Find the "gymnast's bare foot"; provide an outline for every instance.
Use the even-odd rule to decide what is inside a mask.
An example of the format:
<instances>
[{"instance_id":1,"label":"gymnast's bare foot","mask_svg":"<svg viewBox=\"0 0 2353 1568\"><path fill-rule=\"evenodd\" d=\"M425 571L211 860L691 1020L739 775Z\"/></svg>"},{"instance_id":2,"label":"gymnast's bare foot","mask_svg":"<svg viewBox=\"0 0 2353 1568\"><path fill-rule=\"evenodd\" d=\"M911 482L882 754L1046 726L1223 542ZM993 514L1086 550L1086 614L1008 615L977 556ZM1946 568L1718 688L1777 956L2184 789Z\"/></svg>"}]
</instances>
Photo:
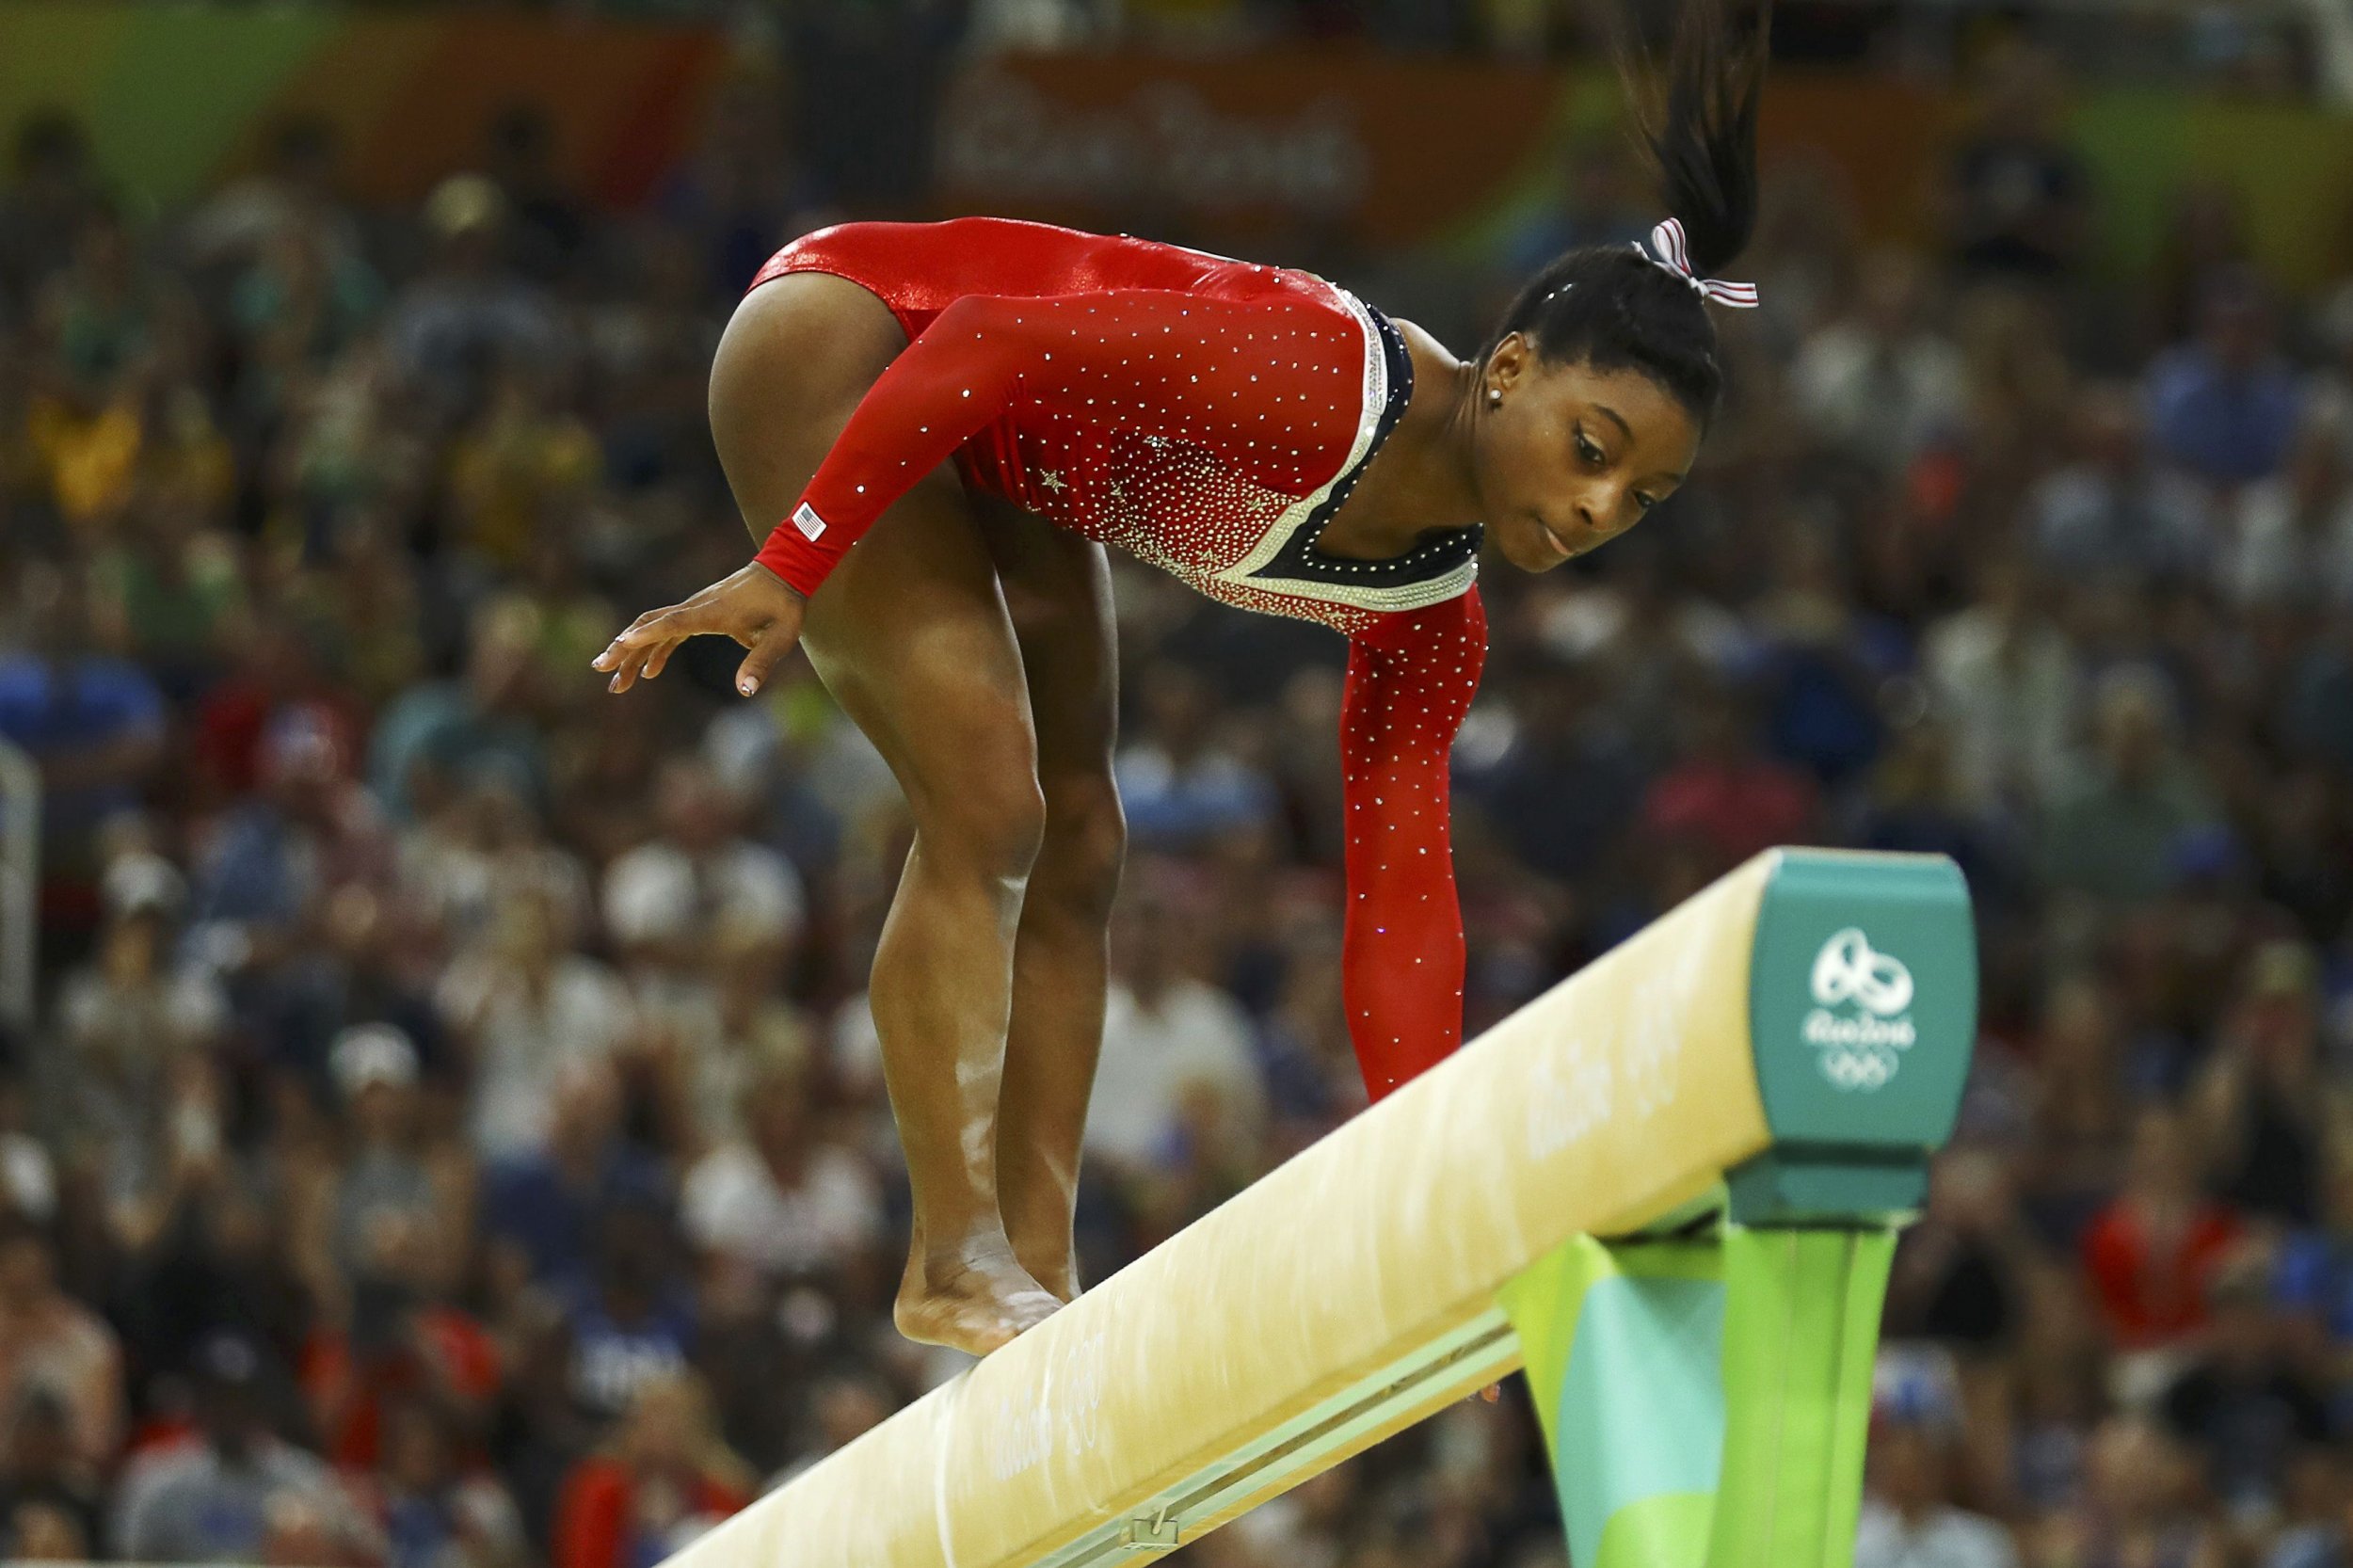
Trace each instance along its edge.
<instances>
[{"instance_id":1,"label":"gymnast's bare foot","mask_svg":"<svg viewBox=\"0 0 2353 1568\"><path fill-rule=\"evenodd\" d=\"M919 1252L910 1257L894 1308L894 1320L901 1334L917 1342L941 1345L983 1356L1044 1320L1063 1304L1016 1262L1002 1241L944 1254Z\"/></svg>"},{"instance_id":2,"label":"gymnast's bare foot","mask_svg":"<svg viewBox=\"0 0 2353 1568\"><path fill-rule=\"evenodd\" d=\"M1042 1288L1065 1304L1075 1300L1079 1292L1076 1257L1065 1254L1055 1263L1048 1264L1032 1259L1024 1261L1027 1271Z\"/></svg>"},{"instance_id":3,"label":"gymnast's bare foot","mask_svg":"<svg viewBox=\"0 0 2353 1568\"><path fill-rule=\"evenodd\" d=\"M1038 1227L1038 1233L1048 1239L1039 1240L1024 1235L1019 1221L1009 1219L1007 1226L1015 1259L1041 1288L1065 1304L1076 1299L1079 1293L1078 1270L1075 1244L1066 1221L1058 1227Z\"/></svg>"}]
</instances>

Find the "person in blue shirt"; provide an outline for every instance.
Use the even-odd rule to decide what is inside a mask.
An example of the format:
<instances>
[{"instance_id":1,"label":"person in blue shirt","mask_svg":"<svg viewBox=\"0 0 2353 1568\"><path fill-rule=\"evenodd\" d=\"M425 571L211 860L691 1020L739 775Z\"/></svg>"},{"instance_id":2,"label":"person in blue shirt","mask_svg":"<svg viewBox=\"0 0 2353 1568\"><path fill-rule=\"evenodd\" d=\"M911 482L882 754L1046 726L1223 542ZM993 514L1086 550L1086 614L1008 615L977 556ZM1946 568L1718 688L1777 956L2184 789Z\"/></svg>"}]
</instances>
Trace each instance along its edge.
<instances>
[{"instance_id":1,"label":"person in blue shirt","mask_svg":"<svg viewBox=\"0 0 2353 1568\"><path fill-rule=\"evenodd\" d=\"M2257 280L2242 269L2217 276L2201 299L2199 336L2161 356L2151 369L2147 385L2151 445L2162 458L2212 484L2224 487L2252 483L2279 470L2298 427L2304 394L2297 371L2277 352L2272 317Z\"/></svg>"},{"instance_id":2,"label":"person in blue shirt","mask_svg":"<svg viewBox=\"0 0 2353 1568\"><path fill-rule=\"evenodd\" d=\"M161 757L165 737L165 704L157 686L137 666L97 647L84 585L75 574L38 566L24 572L23 624L28 632L23 648L0 655L0 735L26 751L40 770L43 785L43 856L52 879L74 882L93 879L94 834L101 822L138 805L142 786Z\"/></svg>"},{"instance_id":3,"label":"person in blue shirt","mask_svg":"<svg viewBox=\"0 0 2353 1568\"><path fill-rule=\"evenodd\" d=\"M589 1275L565 1281L558 1295L569 1320L572 1349L570 1380L573 1396L583 1407L609 1418L623 1413L648 1381L684 1370L695 1347L696 1320L694 1300L680 1281L681 1246L668 1208L662 1205L635 1198L605 1208L597 1220L596 1265Z\"/></svg>"}]
</instances>

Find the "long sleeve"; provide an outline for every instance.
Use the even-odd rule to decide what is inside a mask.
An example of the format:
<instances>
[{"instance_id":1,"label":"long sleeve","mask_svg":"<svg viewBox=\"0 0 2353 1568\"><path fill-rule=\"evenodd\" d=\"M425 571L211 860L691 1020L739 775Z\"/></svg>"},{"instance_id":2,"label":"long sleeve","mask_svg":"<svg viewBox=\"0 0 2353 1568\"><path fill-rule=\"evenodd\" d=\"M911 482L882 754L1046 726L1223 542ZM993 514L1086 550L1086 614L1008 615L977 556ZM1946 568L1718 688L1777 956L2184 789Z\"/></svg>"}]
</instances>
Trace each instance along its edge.
<instances>
[{"instance_id":1,"label":"long sleeve","mask_svg":"<svg viewBox=\"0 0 2353 1568\"><path fill-rule=\"evenodd\" d=\"M1250 482L1285 494L1304 494L1331 477L1349 454L1362 406L1363 333L1346 312L1307 298L1238 301L1170 290L1128 289L1041 297L965 296L943 309L871 387L791 514L778 524L757 558L800 592L811 593L885 509L968 440L1009 412L1033 409L1206 447Z\"/></svg>"},{"instance_id":2,"label":"long sleeve","mask_svg":"<svg viewBox=\"0 0 2353 1568\"><path fill-rule=\"evenodd\" d=\"M1476 689L1486 648L1486 618L1475 587L1466 594L1417 611L1383 616L1371 631L1352 642L1342 714L1347 888L1342 984L1350 1029L1369 1092L1376 1099L1451 1053L1461 1042L1465 945L1453 873L1449 829L1451 746Z\"/></svg>"}]
</instances>

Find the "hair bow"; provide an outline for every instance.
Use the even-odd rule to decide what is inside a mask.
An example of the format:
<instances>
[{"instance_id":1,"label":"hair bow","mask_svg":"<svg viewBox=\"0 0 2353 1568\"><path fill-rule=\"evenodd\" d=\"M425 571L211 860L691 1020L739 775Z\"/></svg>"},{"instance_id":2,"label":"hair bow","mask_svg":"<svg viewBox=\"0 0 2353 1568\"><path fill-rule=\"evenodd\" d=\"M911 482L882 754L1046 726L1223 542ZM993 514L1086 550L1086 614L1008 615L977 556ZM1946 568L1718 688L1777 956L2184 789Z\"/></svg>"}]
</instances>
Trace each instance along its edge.
<instances>
[{"instance_id":1,"label":"hair bow","mask_svg":"<svg viewBox=\"0 0 2353 1568\"><path fill-rule=\"evenodd\" d=\"M1685 232L1678 218L1671 216L1653 229L1649 252L1637 244L1635 249L1655 264L1683 280L1705 297L1732 308L1754 308L1760 303L1756 284L1696 277L1689 260Z\"/></svg>"}]
</instances>

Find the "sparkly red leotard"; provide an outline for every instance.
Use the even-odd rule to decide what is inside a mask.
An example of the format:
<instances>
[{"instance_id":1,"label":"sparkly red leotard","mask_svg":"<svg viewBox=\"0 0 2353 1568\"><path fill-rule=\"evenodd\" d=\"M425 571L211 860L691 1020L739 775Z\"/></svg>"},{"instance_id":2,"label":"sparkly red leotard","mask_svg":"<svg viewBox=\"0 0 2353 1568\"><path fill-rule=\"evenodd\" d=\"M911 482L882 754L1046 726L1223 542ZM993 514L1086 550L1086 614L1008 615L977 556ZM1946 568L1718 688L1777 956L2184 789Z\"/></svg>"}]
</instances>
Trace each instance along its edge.
<instances>
[{"instance_id":1,"label":"sparkly red leotard","mask_svg":"<svg viewBox=\"0 0 2353 1568\"><path fill-rule=\"evenodd\" d=\"M1460 1041L1464 947L1449 844L1449 752L1481 670L1486 625L1474 584L1478 529L1440 529L1399 560L1358 563L1320 552L1316 538L1404 411L1413 364L1393 324L1345 292L1309 274L1245 264L1176 247L999 219L972 218L933 225L850 224L809 234L772 259L754 284L794 271L825 271L862 284L892 309L911 342L865 396L791 516L778 524L758 560L809 594L878 516L922 475L952 457L967 482L1169 571L1209 596L1246 609L1320 621L1352 639L1341 739L1348 816L1345 988L1352 1034L1369 1089L1377 1097L1450 1052Z\"/></svg>"}]
</instances>

